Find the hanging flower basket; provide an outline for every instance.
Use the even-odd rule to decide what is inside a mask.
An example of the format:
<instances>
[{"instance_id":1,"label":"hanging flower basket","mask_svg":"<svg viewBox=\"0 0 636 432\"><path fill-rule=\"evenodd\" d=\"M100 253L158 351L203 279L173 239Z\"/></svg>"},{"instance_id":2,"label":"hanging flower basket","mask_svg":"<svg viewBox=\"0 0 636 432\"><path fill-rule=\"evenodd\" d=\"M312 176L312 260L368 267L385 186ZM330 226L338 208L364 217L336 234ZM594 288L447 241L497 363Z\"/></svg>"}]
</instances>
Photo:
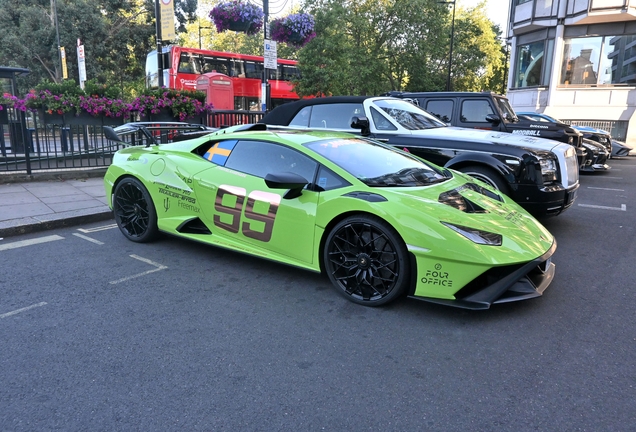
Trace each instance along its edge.
<instances>
[{"instance_id":1,"label":"hanging flower basket","mask_svg":"<svg viewBox=\"0 0 636 432\"><path fill-rule=\"evenodd\" d=\"M313 16L306 13L300 13L296 14L291 14L285 17L273 19L270 24L271 36L272 40L289 44L295 47L300 48L304 46L316 36L314 29L315 23Z\"/></svg>"},{"instance_id":2,"label":"hanging flower basket","mask_svg":"<svg viewBox=\"0 0 636 432\"><path fill-rule=\"evenodd\" d=\"M239 0L231 0L216 5L210 12L209 15L215 25L218 32L229 30L240 32L244 32L249 35L257 34L261 29L263 24L264 16L263 10L256 5Z\"/></svg>"}]
</instances>

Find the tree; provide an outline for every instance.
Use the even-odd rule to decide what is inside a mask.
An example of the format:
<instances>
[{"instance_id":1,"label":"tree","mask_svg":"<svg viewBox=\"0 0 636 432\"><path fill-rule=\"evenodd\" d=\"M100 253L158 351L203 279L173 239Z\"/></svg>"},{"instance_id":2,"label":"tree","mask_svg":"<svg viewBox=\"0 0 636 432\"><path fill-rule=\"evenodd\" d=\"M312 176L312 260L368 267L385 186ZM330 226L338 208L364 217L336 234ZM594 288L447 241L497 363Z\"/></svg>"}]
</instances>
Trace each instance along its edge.
<instances>
[{"instance_id":1,"label":"tree","mask_svg":"<svg viewBox=\"0 0 636 432\"><path fill-rule=\"evenodd\" d=\"M448 68L452 16L448 7L434 0L306 0L304 8L314 14L318 36L298 53L302 76L295 88L300 95L317 95L379 94L390 90L412 90L427 91L444 90ZM485 17L483 3L472 9L456 11L452 80L454 90L474 90L488 88L502 60L500 44L492 27L492 22Z\"/></svg>"},{"instance_id":2,"label":"tree","mask_svg":"<svg viewBox=\"0 0 636 432\"><path fill-rule=\"evenodd\" d=\"M0 65L25 67L31 70L31 74L19 80L19 86L22 93L44 79L59 82L62 77L60 66L55 19L57 11L60 46L65 47L69 79L78 78L76 46L78 38L85 45L87 77L122 86L135 84L143 86L145 59L147 54L155 45L155 35L154 0L22 0L16 3L9 0L0 0L0 6L4 12L0 17L0 25L3 31L0 35ZM175 12L178 28L184 28L185 24L195 16L197 0L175 0Z\"/></svg>"}]
</instances>

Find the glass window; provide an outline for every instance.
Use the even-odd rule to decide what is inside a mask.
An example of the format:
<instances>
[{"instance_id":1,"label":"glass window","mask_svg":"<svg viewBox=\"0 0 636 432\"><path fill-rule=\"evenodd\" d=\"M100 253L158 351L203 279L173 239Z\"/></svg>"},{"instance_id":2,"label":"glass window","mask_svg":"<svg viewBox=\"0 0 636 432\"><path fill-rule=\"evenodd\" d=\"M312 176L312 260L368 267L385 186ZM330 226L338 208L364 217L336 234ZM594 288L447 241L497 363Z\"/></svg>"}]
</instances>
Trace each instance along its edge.
<instances>
[{"instance_id":1,"label":"glass window","mask_svg":"<svg viewBox=\"0 0 636 432\"><path fill-rule=\"evenodd\" d=\"M560 84L568 85L573 84L597 84L601 47L602 47L603 37L590 37L588 38L566 39L564 42L564 50Z\"/></svg>"},{"instance_id":2,"label":"glass window","mask_svg":"<svg viewBox=\"0 0 636 432\"><path fill-rule=\"evenodd\" d=\"M547 85L549 78L547 73L544 74L544 57L552 55L549 52L546 54L546 41L540 41L518 46L517 53L514 84L513 86L517 88L543 85Z\"/></svg>"},{"instance_id":3,"label":"glass window","mask_svg":"<svg viewBox=\"0 0 636 432\"><path fill-rule=\"evenodd\" d=\"M406 129L411 130L422 130L426 129L446 126L447 125L421 108L411 103L401 99L396 100L388 99L379 99L374 102L374 105L379 107L383 111L401 126Z\"/></svg>"},{"instance_id":4,"label":"glass window","mask_svg":"<svg viewBox=\"0 0 636 432\"><path fill-rule=\"evenodd\" d=\"M439 118L441 120L447 123L451 122L453 107L453 100L431 100L426 103L425 110Z\"/></svg>"},{"instance_id":5,"label":"glass window","mask_svg":"<svg viewBox=\"0 0 636 432\"><path fill-rule=\"evenodd\" d=\"M307 106L300 110L296 116L292 120L288 126L292 126L309 127L309 120L311 111L311 107Z\"/></svg>"},{"instance_id":6,"label":"glass window","mask_svg":"<svg viewBox=\"0 0 636 432\"><path fill-rule=\"evenodd\" d=\"M285 146L273 143L260 141L239 141L232 149L224 167L263 178L270 173L291 172L299 175L303 177L309 182L313 181L318 164L307 156L297 151Z\"/></svg>"},{"instance_id":7,"label":"glass window","mask_svg":"<svg viewBox=\"0 0 636 432\"><path fill-rule=\"evenodd\" d=\"M484 99L485 100L466 100L461 103L460 120L463 122L476 122L487 123L486 116L493 113L493 111L489 101Z\"/></svg>"},{"instance_id":8,"label":"glass window","mask_svg":"<svg viewBox=\"0 0 636 432\"><path fill-rule=\"evenodd\" d=\"M207 57L203 59L203 73L207 73L215 71L226 75L230 75L229 64L228 59L217 57Z\"/></svg>"},{"instance_id":9,"label":"glass window","mask_svg":"<svg viewBox=\"0 0 636 432\"><path fill-rule=\"evenodd\" d=\"M343 187L349 186L351 184L345 180L331 170L321 165L318 172L317 181L317 185L321 191L324 191L336 189Z\"/></svg>"},{"instance_id":10,"label":"glass window","mask_svg":"<svg viewBox=\"0 0 636 432\"><path fill-rule=\"evenodd\" d=\"M366 140L355 138L342 138L311 142L305 146L334 163L369 186L376 187L407 186L422 186L447 180L444 173L409 154L400 151L392 147Z\"/></svg>"},{"instance_id":11,"label":"glass window","mask_svg":"<svg viewBox=\"0 0 636 432\"><path fill-rule=\"evenodd\" d=\"M564 44L563 61L561 67L560 86L630 84L636 84L636 35L623 35L621 36L599 36L565 39Z\"/></svg>"},{"instance_id":12,"label":"glass window","mask_svg":"<svg viewBox=\"0 0 636 432\"><path fill-rule=\"evenodd\" d=\"M245 78L255 78L262 79L262 74L264 67L263 63L259 63L252 61L244 61L245 71Z\"/></svg>"},{"instance_id":13,"label":"glass window","mask_svg":"<svg viewBox=\"0 0 636 432\"><path fill-rule=\"evenodd\" d=\"M376 128L376 129L381 131L386 130L390 130L394 131L397 130L397 127L393 125L389 119L388 119L377 110L373 107L371 107L371 115Z\"/></svg>"},{"instance_id":14,"label":"glass window","mask_svg":"<svg viewBox=\"0 0 636 432\"><path fill-rule=\"evenodd\" d=\"M318 128L341 129L351 131L355 131L351 126L351 120L353 116L365 115L362 104L350 103L343 103L341 104L326 104L313 106L309 126L313 128Z\"/></svg>"}]
</instances>

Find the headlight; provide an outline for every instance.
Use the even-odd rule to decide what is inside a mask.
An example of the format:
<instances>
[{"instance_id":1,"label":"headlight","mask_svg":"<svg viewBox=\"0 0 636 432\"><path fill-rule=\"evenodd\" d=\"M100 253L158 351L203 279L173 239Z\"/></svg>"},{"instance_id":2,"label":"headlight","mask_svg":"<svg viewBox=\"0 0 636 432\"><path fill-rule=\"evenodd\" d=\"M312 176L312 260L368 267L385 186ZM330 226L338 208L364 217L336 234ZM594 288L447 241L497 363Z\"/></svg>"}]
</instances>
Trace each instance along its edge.
<instances>
[{"instance_id":1,"label":"headlight","mask_svg":"<svg viewBox=\"0 0 636 432\"><path fill-rule=\"evenodd\" d=\"M543 181L545 184L553 182L557 180L557 164L555 160L551 158L543 157L539 159Z\"/></svg>"},{"instance_id":2,"label":"headlight","mask_svg":"<svg viewBox=\"0 0 636 432\"><path fill-rule=\"evenodd\" d=\"M440 222L444 225L465 237L475 243L483 245L488 245L501 246L502 242L502 235L494 233L454 224L444 222Z\"/></svg>"}]
</instances>

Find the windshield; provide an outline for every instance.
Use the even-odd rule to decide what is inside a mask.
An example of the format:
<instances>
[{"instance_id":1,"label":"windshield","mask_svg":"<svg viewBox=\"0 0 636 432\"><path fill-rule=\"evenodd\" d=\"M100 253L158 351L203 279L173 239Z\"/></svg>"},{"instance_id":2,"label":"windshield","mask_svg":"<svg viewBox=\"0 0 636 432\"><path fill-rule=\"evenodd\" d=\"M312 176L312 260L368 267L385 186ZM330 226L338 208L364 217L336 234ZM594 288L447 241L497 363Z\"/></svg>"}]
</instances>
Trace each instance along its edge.
<instances>
[{"instance_id":1,"label":"windshield","mask_svg":"<svg viewBox=\"0 0 636 432\"><path fill-rule=\"evenodd\" d=\"M498 97L494 97L495 100L503 116L504 121L511 122L517 122L518 120L514 110L507 99Z\"/></svg>"},{"instance_id":2,"label":"windshield","mask_svg":"<svg viewBox=\"0 0 636 432\"><path fill-rule=\"evenodd\" d=\"M313 142L305 145L310 149L339 166L367 185L380 187L397 186L424 186L445 181L450 175L438 168L431 166L416 158L391 147L372 141L355 138L348 139L336 139Z\"/></svg>"},{"instance_id":3,"label":"windshield","mask_svg":"<svg viewBox=\"0 0 636 432\"><path fill-rule=\"evenodd\" d=\"M447 127L447 125L434 116L420 108L405 100L399 99L378 99L372 103L378 107L403 127L409 130L421 130L442 127Z\"/></svg>"}]
</instances>

